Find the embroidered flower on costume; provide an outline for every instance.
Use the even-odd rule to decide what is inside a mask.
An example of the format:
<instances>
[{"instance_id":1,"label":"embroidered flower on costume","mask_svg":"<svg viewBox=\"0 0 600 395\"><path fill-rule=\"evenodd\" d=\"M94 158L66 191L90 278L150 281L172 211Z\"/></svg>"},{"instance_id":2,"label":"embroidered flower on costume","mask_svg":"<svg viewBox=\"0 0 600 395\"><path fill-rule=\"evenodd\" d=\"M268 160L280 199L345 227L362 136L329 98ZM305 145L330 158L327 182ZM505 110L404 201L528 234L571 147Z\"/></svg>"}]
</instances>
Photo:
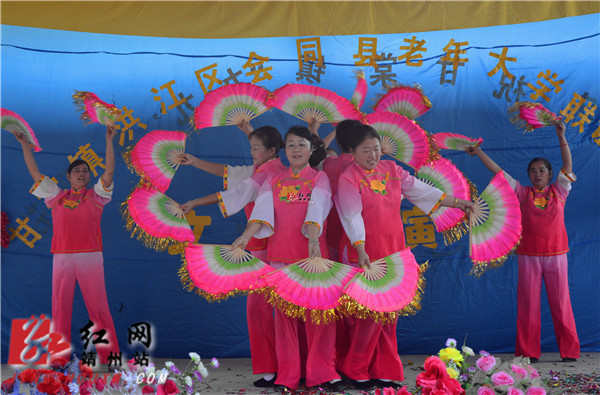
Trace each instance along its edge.
<instances>
[{"instance_id":1,"label":"embroidered flower on costume","mask_svg":"<svg viewBox=\"0 0 600 395\"><path fill-rule=\"evenodd\" d=\"M384 180L371 180L369 184L370 189L374 192L379 193L383 195L387 194L386 187L386 181Z\"/></svg>"},{"instance_id":2,"label":"embroidered flower on costume","mask_svg":"<svg viewBox=\"0 0 600 395\"><path fill-rule=\"evenodd\" d=\"M63 202L63 206L66 208L73 209L77 207L79 205L80 201L81 200L76 200L64 199Z\"/></svg>"},{"instance_id":3,"label":"embroidered flower on costume","mask_svg":"<svg viewBox=\"0 0 600 395\"><path fill-rule=\"evenodd\" d=\"M282 186L280 191L278 195L280 200L288 202L292 201L297 200L298 192L300 190L300 186L298 185L289 185L285 186ZM293 198L296 197L296 199Z\"/></svg>"},{"instance_id":4,"label":"embroidered flower on costume","mask_svg":"<svg viewBox=\"0 0 600 395\"><path fill-rule=\"evenodd\" d=\"M545 197L536 197L534 200L534 205L540 208L544 208L546 207L548 203L548 199Z\"/></svg>"}]
</instances>

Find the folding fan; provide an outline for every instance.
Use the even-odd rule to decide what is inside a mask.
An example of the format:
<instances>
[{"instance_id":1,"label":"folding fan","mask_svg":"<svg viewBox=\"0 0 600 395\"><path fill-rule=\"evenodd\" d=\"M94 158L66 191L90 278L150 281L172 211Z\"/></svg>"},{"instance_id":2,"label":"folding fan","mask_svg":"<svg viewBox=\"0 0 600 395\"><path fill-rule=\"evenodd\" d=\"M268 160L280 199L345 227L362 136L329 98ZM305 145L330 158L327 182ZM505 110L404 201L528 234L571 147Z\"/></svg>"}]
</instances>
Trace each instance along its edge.
<instances>
[{"instance_id":1,"label":"folding fan","mask_svg":"<svg viewBox=\"0 0 600 395\"><path fill-rule=\"evenodd\" d=\"M404 116L412 120L428 111L431 107L431 103L418 86L412 87L400 85L388 89L387 93L380 97L372 109L375 111L387 111L396 113Z\"/></svg>"},{"instance_id":2,"label":"folding fan","mask_svg":"<svg viewBox=\"0 0 600 395\"><path fill-rule=\"evenodd\" d=\"M280 309L288 316L306 320L309 313L313 323L330 323L339 317L336 311L340 304L339 299L342 294L342 287L356 274L356 269L350 266L318 257L311 259L307 259L274 271L264 277L268 288L263 291L267 297L268 302Z\"/></svg>"},{"instance_id":3,"label":"folding fan","mask_svg":"<svg viewBox=\"0 0 600 395\"><path fill-rule=\"evenodd\" d=\"M350 315L354 315L362 319L371 318L377 322L386 323L392 322L400 315L414 315L421 308L420 303L425 281L422 275L427 268L427 264L418 265L410 249L406 248L384 258L370 262L370 268L365 268L363 272L357 274L344 288L344 294L341 299L342 307L339 309Z\"/></svg>"},{"instance_id":4,"label":"folding fan","mask_svg":"<svg viewBox=\"0 0 600 395\"><path fill-rule=\"evenodd\" d=\"M256 290L259 278L275 269L240 248L230 251L231 246L192 244L186 247L182 265L179 271L179 275L185 289L196 292L210 301L222 300L234 295L246 293L251 290Z\"/></svg>"},{"instance_id":5,"label":"folding fan","mask_svg":"<svg viewBox=\"0 0 600 395\"><path fill-rule=\"evenodd\" d=\"M14 134L22 133L31 146L34 151L38 152L42 150L32 128L30 126L23 118L14 112L3 108L1 108L0 111L1 124L1 128L6 130Z\"/></svg>"},{"instance_id":6,"label":"folding fan","mask_svg":"<svg viewBox=\"0 0 600 395\"><path fill-rule=\"evenodd\" d=\"M475 202L470 215L470 248L469 255L474 265L470 273L478 277L488 269L501 266L511 253L515 251L520 241L522 229L520 205L516 195L506 179L503 172L498 172L492 179L490 183Z\"/></svg>"},{"instance_id":7,"label":"folding fan","mask_svg":"<svg viewBox=\"0 0 600 395\"><path fill-rule=\"evenodd\" d=\"M447 159L443 158L439 158L438 160L425 164L417 171L416 176L422 181L441 190L445 193L460 199L470 200L478 195L475 187L454 164ZM442 233L446 245L456 242L464 235L467 234L467 228L468 222L466 214L461 209L446 207L438 207L430 216L438 232Z\"/></svg>"},{"instance_id":8,"label":"folding fan","mask_svg":"<svg viewBox=\"0 0 600 395\"><path fill-rule=\"evenodd\" d=\"M94 123L99 123L108 126L112 126L121 114L121 110L115 106L104 102L97 97L94 93L75 90L72 96L73 102L81 113L80 117L85 124Z\"/></svg>"},{"instance_id":9,"label":"folding fan","mask_svg":"<svg viewBox=\"0 0 600 395\"><path fill-rule=\"evenodd\" d=\"M401 115L392 112L382 111L367 114L366 120L381 136L381 145L382 153L387 154L412 167L418 169L429 160L430 153L430 146L426 132L422 129L413 121Z\"/></svg>"},{"instance_id":10,"label":"folding fan","mask_svg":"<svg viewBox=\"0 0 600 395\"><path fill-rule=\"evenodd\" d=\"M138 186L122 204L122 211L126 224L126 228L131 231L131 237L137 236L138 240L143 240L145 246L162 252L170 245L184 246L194 241L194 235L188 222L185 217L183 212L177 203L162 193L152 188Z\"/></svg>"},{"instance_id":11,"label":"folding fan","mask_svg":"<svg viewBox=\"0 0 600 395\"><path fill-rule=\"evenodd\" d=\"M173 131L155 130L144 135L136 144L130 152L123 155L124 159L128 166L140 176L145 181L162 193L166 192L171 182L180 163L178 156L185 152L185 146L186 134L178 131Z\"/></svg>"},{"instance_id":12,"label":"folding fan","mask_svg":"<svg viewBox=\"0 0 600 395\"><path fill-rule=\"evenodd\" d=\"M481 137L474 139L459 134L451 133L437 133L433 135L433 136L437 145L440 149L444 149L465 151L467 147L476 147L480 145L484 141Z\"/></svg>"},{"instance_id":13,"label":"folding fan","mask_svg":"<svg viewBox=\"0 0 600 395\"><path fill-rule=\"evenodd\" d=\"M538 103L528 102L516 102L508 109L509 113L513 113L511 120L514 125L525 130L524 133L533 131L534 129L547 126L555 125L560 121L561 117L558 117L553 113L548 110L542 105Z\"/></svg>"},{"instance_id":14,"label":"folding fan","mask_svg":"<svg viewBox=\"0 0 600 395\"><path fill-rule=\"evenodd\" d=\"M357 84L350 100L350 102L357 106L355 107L359 110L362 106L366 98L368 87L365 77L364 71L360 70L355 73L356 74Z\"/></svg>"},{"instance_id":15,"label":"folding fan","mask_svg":"<svg viewBox=\"0 0 600 395\"><path fill-rule=\"evenodd\" d=\"M266 101L269 94L268 90L259 86L249 83L238 83L234 84L225 85L206 94L205 98L196 108L194 112L195 127L198 129L215 126L236 125L255 118L269 109Z\"/></svg>"},{"instance_id":16,"label":"folding fan","mask_svg":"<svg viewBox=\"0 0 600 395\"><path fill-rule=\"evenodd\" d=\"M267 100L267 105L281 110L299 118L309 123L314 119L321 123L336 123L346 119L363 120L363 114L348 100L327 89L315 86L300 84L286 84L273 92Z\"/></svg>"}]
</instances>

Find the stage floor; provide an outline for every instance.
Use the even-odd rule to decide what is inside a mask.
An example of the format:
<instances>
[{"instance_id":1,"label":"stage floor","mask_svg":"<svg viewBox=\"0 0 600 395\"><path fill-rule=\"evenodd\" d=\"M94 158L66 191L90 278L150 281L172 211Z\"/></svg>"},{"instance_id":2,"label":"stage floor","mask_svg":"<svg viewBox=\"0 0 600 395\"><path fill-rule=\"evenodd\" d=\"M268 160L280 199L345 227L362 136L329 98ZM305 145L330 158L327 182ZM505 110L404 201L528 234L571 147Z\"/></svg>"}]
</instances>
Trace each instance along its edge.
<instances>
[{"instance_id":1,"label":"stage floor","mask_svg":"<svg viewBox=\"0 0 600 395\"><path fill-rule=\"evenodd\" d=\"M538 371L544 381L553 377L558 377L559 386L546 386L547 394L600 394L600 353L582 353L581 358L576 362L562 362L558 353L547 353L542 355L539 362L533 365ZM249 358L225 358L219 360L221 366L217 369L209 368L209 375L204 382L208 385L201 385L201 394L275 394L272 389L255 388L251 383L261 377L252 375L251 362ZM401 357L404 366L405 378L403 385L408 386L409 391L414 391L416 387L415 382L416 376L420 373L426 355L405 355ZM1 378L5 380L13 375L15 368L8 365L2 365ZM184 369L190 359L177 359L172 360L179 369ZM159 369L163 367L167 359L156 358L152 361ZM505 361L512 359L514 355L508 354L493 354ZM346 390L346 394L364 394L367 392L355 390ZM319 394L318 390L312 389L304 393ZM210 362L204 359L205 363ZM595 393L592 388L596 388ZM299 393L305 390L301 389Z\"/></svg>"}]
</instances>

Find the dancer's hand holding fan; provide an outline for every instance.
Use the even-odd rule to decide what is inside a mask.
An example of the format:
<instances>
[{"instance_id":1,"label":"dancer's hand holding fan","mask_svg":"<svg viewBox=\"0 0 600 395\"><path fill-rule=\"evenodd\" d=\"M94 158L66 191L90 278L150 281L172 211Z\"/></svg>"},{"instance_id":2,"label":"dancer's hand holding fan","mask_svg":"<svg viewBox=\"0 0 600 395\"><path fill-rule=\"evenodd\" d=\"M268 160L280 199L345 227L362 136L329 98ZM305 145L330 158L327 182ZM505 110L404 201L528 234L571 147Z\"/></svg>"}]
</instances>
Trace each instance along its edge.
<instances>
[{"instance_id":1,"label":"dancer's hand holding fan","mask_svg":"<svg viewBox=\"0 0 600 395\"><path fill-rule=\"evenodd\" d=\"M25 139L34 151L38 152L42 150L33 130L27 122L21 116L14 112L3 108L0 109L1 127L2 128L13 134L19 139Z\"/></svg>"},{"instance_id":2,"label":"dancer's hand holding fan","mask_svg":"<svg viewBox=\"0 0 600 395\"><path fill-rule=\"evenodd\" d=\"M504 176L504 172L498 171L480 196L474 203L470 215L470 222L469 255L474 265L471 271L477 278L488 269L502 266L510 254L514 252L518 246L521 236L522 229L520 204L515 193Z\"/></svg>"},{"instance_id":3,"label":"dancer's hand holding fan","mask_svg":"<svg viewBox=\"0 0 600 395\"><path fill-rule=\"evenodd\" d=\"M562 117L559 117L544 107L542 104L530 102L516 102L509 108L508 112L513 114L511 117L511 122L519 128L524 129L524 133L533 131L534 129L542 127L556 125L561 121Z\"/></svg>"},{"instance_id":4,"label":"dancer's hand holding fan","mask_svg":"<svg viewBox=\"0 0 600 395\"><path fill-rule=\"evenodd\" d=\"M369 263L345 286L341 302L343 311L348 315L354 315L362 319L371 318L377 322L386 323L393 322L398 316L407 315L414 315L421 308L420 304L425 282L423 274L428 264L418 265L410 249L406 248L384 258Z\"/></svg>"},{"instance_id":5,"label":"dancer's hand holding fan","mask_svg":"<svg viewBox=\"0 0 600 395\"><path fill-rule=\"evenodd\" d=\"M115 105L109 104L99 99L98 96L91 92L81 91L76 90L72 96L73 102L76 106L77 110L82 113L80 117L86 126L88 123L99 123L105 126L113 126L121 114L121 110L116 107Z\"/></svg>"},{"instance_id":6,"label":"dancer's hand holding fan","mask_svg":"<svg viewBox=\"0 0 600 395\"><path fill-rule=\"evenodd\" d=\"M231 246L190 244L185 250L182 266L179 271L179 276L185 288L189 291L193 291L211 301L222 300L231 296L257 290L267 284L260 278L275 269L240 248L231 250Z\"/></svg>"}]
</instances>

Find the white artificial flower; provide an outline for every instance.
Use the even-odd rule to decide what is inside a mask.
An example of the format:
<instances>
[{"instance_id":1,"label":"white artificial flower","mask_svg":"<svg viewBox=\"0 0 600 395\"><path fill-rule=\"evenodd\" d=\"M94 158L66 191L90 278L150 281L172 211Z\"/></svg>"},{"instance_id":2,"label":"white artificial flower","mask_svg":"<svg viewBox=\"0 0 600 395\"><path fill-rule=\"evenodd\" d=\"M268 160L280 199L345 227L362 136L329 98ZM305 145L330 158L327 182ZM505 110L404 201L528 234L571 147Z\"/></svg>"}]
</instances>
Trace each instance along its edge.
<instances>
[{"instance_id":1,"label":"white artificial flower","mask_svg":"<svg viewBox=\"0 0 600 395\"><path fill-rule=\"evenodd\" d=\"M452 338L448 338L445 344L447 348L448 347L456 348L457 344L457 343L456 339Z\"/></svg>"},{"instance_id":2,"label":"white artificial flower","mask_svg":"<svg viewBox=\"0 0 600 395\"><path fill-rule=\"evenodd\" d=\"M191 387L193 383L191 378L190 376L186 376L185 381L186 385Z\"/></svg>"},{"instance_id":3,"label":"white artificial flower","mask_svg":"<svg viewBox=\"0 0 600 395\"><path fill-rule=\"evenodd\" d=\"M173 365L173 362L169 361L168 360L165 364L166 367L169 368Z\"/></svg>"},{"instance_id":4,"label":"white artificial flower","mask_svg":"<svg viewBox=\"0 0 600 395\"><path fill-rule=\"evenodd\" d=\"M196 362L200 361L200 357L197 353L193 352L190 352L189 355L192 360Z\"/></svg>"},{"instance_id":5,"label":"white artificial flower","mask_svg":"<svg viewBox=\"0 0 600 395\"><path fill-rule=\"evenodd\" d=\"M474 356L475 355L473 350L469 347L465 346L462 347L462 352L466 355L470 356Z\"/></svg>"}]
</instances>

